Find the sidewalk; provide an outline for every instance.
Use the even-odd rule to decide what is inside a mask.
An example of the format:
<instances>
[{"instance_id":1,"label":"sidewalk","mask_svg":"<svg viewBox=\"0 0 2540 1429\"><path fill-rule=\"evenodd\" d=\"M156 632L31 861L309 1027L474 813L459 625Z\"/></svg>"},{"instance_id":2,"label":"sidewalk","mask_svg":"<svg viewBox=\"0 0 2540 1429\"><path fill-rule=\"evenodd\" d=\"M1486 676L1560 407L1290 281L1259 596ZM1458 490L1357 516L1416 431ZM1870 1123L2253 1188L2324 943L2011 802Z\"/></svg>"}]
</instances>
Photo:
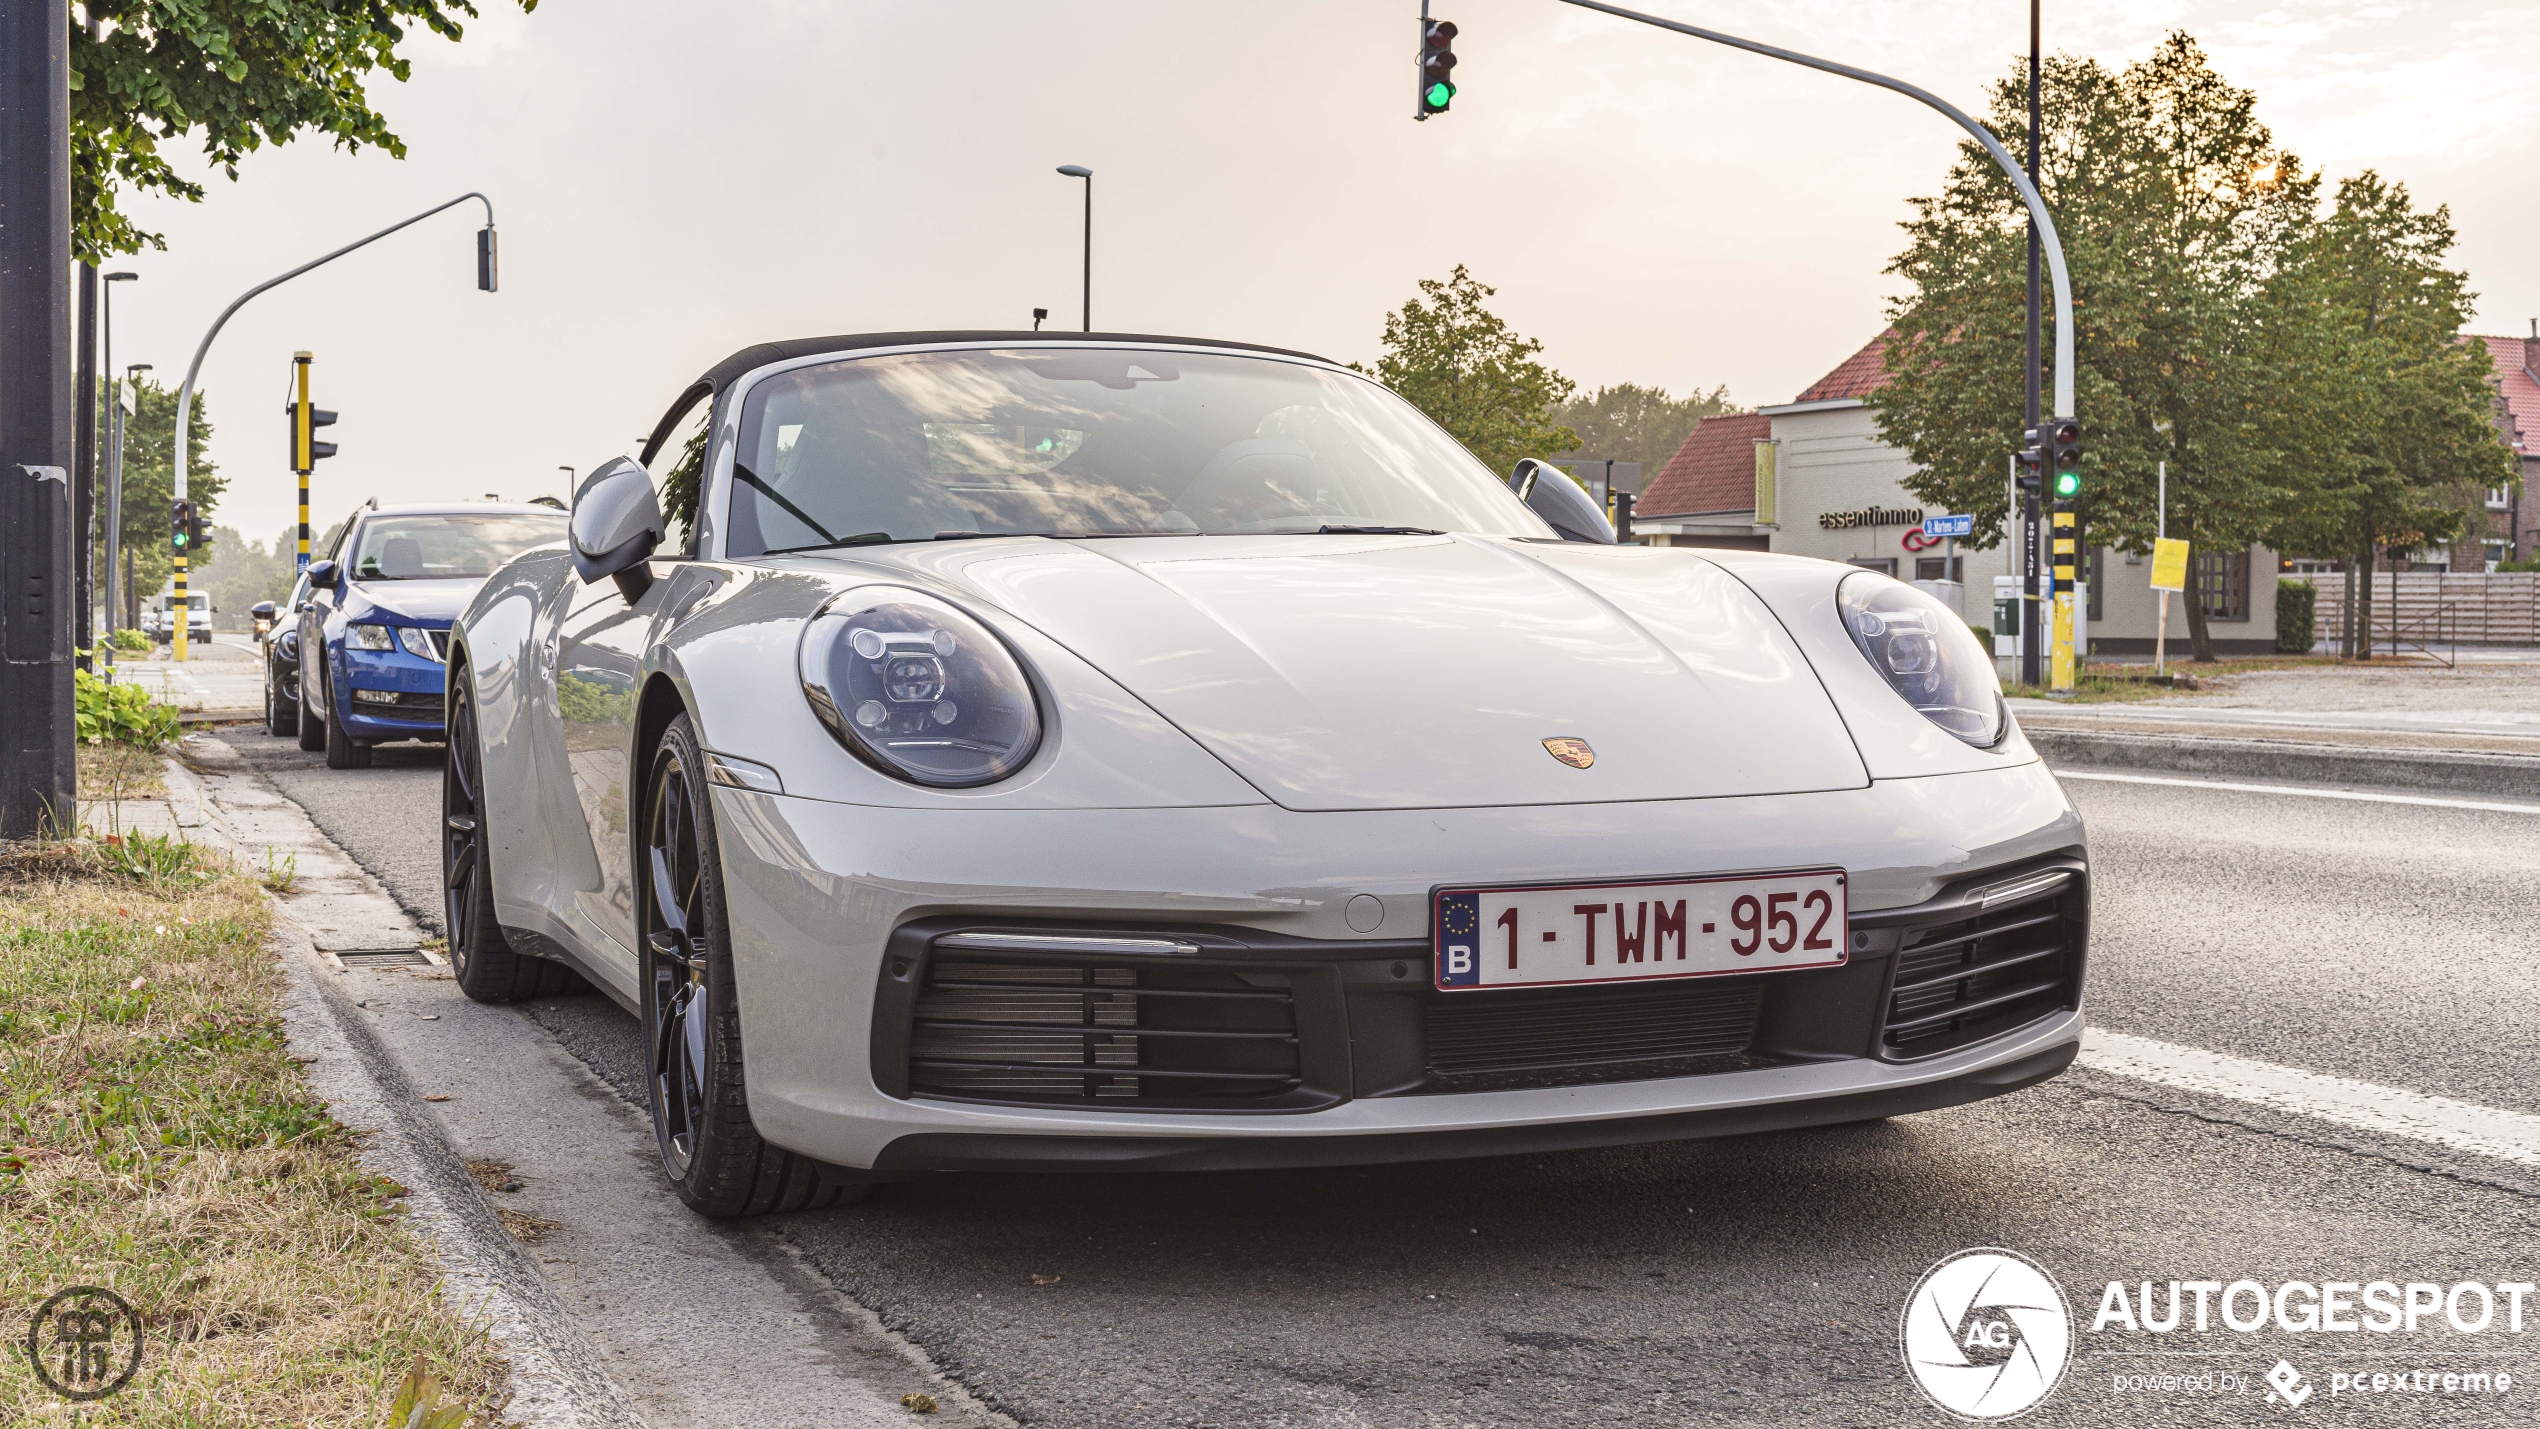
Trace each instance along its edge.
<instances>
[{"instance_id":1,"label":"sidewalk","mask_svg":"<svg viewBox=\"0 0 2540 1429\"><path fill-rule=\"evenodd\" d=\"M124 655L117 661L115 679L120 683L134 683L150 691L155 699L172 704L185 714L261 716L263 709L263 664L261 653L244 635L219 634L210 645L195 641L189 653L192 658L182 664L159 658Z\"/></svg>"},{"instance_id":2,"label":"sidewalk","mask_svg":"<svg viewBox=\"0 0 2540 1429\"><path fill-rule=\"evenodd\" d=\"M2313 666L2217 677L2209 690L2137 703L2068 704L2039 698L2008 701L2024 729L2053 764L2165 769L2245 777L2392 785L2540 797L2540 661L2496 660L2449 669L2421 666Z\"/></svg>"},{"instance_id":3,"label":"sidewalk","mask_svg":"<svg viewBox=\"0 0 2540 1429\"><path fill-rule=\"evenodd\" d=\"M805 1263L777 1223L726 1226L697 1218L660 1184L651 1123L522 1009L472 1004L457 989L446 963L385 889L258 771L214 733L189 734L166 767L167 796L115 806L126 830L173 831L223 847L250 869L296 858L296 879L274 899L297 994L283 1010L294 1050L316 1058L309 1073L339 1121L373 1130L378 1169L414 1189L413 1222L440 1248L453 1293L502 1345L513 1366L515 1397L506 1422L534 1425L750 1424L756 1429L854 1429L913 1421L901 1397L923 1393L938 1407L921 1421L948 1429L1011 1426ZM104 824L103 804L82 809L92 827Z\"/></svg>"}]
</instances>

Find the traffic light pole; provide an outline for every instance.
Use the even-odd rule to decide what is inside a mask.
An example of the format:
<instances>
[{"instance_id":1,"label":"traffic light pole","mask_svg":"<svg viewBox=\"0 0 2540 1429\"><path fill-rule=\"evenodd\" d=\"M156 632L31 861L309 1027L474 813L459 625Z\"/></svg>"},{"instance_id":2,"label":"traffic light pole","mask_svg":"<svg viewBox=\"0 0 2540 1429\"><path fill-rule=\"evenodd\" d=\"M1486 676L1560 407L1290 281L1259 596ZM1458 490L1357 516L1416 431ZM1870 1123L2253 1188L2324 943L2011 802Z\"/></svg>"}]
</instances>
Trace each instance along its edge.
<instances>
[{"instance_id":1,"label":"traffic light pole","mask_svg":"<svg viewBox=\"0 0 2540 1429\"><path fill-rule=\"evenodd\" d=\"M1592 0L1559 1L1884 88L1907 96L1947 116L1985 149L2018 191L2028 211L2032 230L2032 253L2042 252L2051 276L2055 308L2053 408L2059 423L2074 417L2074 336L2070 281L2060 236L2032 178L1986 127L1946 101L1917 86L1869 71ZM2066 575L2056 577L2056 669L2065 672L2058 688L2070 688L2071 647L2070 593ZM2034 632L2039 559L2033 539L2024 558L2023 635ZM2058 500L2056 570L2069 572L2072 515L2070 503ZM2033 684L2037 671L2038 641L2024 638L2023 674ZM2038 500L2033 495L2026 504L2031 533L2037 530ZM2037 321L2036 282L2031 276L2031 323ZM2034 396L2028 410L2032 429L2038 426ZM2038 128L2032 107L2031 144ZM2034 107L2038 90L2033 78L2031 92Z\"/></svg>"},{"instance_id":2,"label":"traffic light pole","mask_svg":"<svg viewBox=\"0 0 2540 1429\"><path fill-rule=\"evenodd\" d=\"M199 371L211 344L226 323L245 304L262 293L472 198L485 206L486 224L479 243L479 288L493 292L494 276L490 260L491 244L487 237L496 225L490 200L480 193L472 191L421 212L247 289L224 309L207 330L194 353L179 393L173 443L173 497L181 502L187 495L188 441L192 400ZM186 620L175 620L174 655L179 661L186 659ZM186 564L180 550L175 563L176 589L182 614Z\"/></svg>"},{"instance_id":3,"label":"traffic light pole","mask_svg":"<svg viewBox=\"0 0 2540 1429\"><path fill-rule=\"evenodd\" d=\"M73 659L74 576L71 477L75 444L71 296L69 8L58 0L0 0L0 591L0 809L0 839L71 833L77 826Z\"/></svg>"},{"instance_id":4,"label":"traffic light pole","mask_svg":"<svg viewBox=\"0 0 2540 1429\"><path fill-rule=\"evenodd\" d=\"M2023 503L2024 581L2022 604L2022 683L2037 688L2041 677L2039 589L2040 500L2036 485L2029 486ZM2027 226L2024 427L2032 433L2040 429L2041 377L2040 242L2034 219ZM2026 171L2033 187L2038 169L2042 110L2040 86L2042 61L2039 0L2030 0L2031 42L2028 83L2029 115Z\"/></svg>"}]
</instances>

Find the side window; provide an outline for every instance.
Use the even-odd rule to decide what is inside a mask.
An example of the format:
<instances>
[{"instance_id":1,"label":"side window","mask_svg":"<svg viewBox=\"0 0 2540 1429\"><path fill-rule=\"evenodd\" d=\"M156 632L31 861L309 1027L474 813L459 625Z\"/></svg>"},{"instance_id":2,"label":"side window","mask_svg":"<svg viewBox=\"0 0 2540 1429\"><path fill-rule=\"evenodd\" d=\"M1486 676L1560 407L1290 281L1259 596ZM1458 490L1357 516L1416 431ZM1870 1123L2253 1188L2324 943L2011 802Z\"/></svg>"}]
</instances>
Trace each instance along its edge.
<instances>
[{"instance_id":1,"label":"side window","mask_svg":"<svg viewBox=\"0 0 2540 1429\"><path fill-rule=\"evenodd\" d=\"M333 527L318 545L323 559L340 560L344 541L353 523L352 518L348 517Z\"/></svg>"},{"instance_id":2,"label":"side window","mask_svg":"<svg viewBox=\"0 0 2540 1429\"><path fill-rule=\"evenodd\" d=\"M696 396L645 465L656 479L666 526L662 555L693 556L697 505L701 493L705 459L711 431L712 398L701 394Z\"/></svg>"}]
</instances>

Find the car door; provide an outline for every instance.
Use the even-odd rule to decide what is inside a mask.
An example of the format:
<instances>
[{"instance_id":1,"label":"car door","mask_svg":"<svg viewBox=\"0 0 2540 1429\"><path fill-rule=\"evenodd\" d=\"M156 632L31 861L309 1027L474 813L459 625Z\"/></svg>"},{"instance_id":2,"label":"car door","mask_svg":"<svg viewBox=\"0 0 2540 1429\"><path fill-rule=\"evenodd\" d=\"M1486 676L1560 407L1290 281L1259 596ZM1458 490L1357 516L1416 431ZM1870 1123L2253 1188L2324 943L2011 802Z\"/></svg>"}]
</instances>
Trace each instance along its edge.
<instances>
[{"instance_id":1,"label":"car door","mask_svg":"<svg viewBox=\"0 0 2540 1429\"><path fill-rule=\"evenodd\" d=\"M629 603L613 580L584 584L573 596L558 633L557 691L574 785L594 854L599 886L575 891L578 905L589 919L630 952L636 948L634 851L641 843L640 814L645 752L633 749L637 679L670 583L657 577L639 600ZM666 441L654 447L657 493L669 463L700 459L711 403L700 399L683 414ZM669 529L653 567L660 578L667 559L685 559L689 534L683 521Z\"/></svg>"}]
</instances>

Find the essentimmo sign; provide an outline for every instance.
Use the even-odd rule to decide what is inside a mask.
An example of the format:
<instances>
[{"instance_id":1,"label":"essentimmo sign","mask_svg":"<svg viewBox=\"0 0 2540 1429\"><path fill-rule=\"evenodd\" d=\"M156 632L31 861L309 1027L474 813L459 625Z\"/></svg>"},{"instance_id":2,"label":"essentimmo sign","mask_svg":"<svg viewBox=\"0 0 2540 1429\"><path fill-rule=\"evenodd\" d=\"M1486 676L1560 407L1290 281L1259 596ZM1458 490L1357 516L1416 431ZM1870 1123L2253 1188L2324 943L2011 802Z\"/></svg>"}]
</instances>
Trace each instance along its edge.
<instances>
[{"instance_id":1,"label":"essentimmo sign","mask_svg":"<svg viewBox=\"0 0 2540 1429\"><path fill-rule=\"evenodd\" d=\"M1874 506L1855 510L1820 513L1819 522L1821 529L1830 530L1900 526L1919 526L1925 521L1925 511L1921 508L1887 508Z\"/></svg>"}]
</instances>

